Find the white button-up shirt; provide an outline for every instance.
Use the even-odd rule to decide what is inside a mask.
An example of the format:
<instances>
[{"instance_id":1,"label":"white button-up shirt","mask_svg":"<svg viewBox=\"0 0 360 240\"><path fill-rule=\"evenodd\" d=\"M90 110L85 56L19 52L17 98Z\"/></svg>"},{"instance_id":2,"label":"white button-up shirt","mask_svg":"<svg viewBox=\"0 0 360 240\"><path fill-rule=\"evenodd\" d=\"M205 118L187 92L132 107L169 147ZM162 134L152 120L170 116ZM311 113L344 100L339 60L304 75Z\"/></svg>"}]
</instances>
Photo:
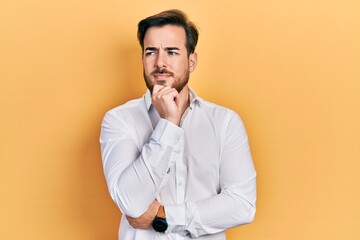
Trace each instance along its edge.
<instances>
[{"instance_id":1,"label":"white button-up shirt","mask_svg":"<svg viewBox=\"0 0 360 240\"><path fill-rule=\"evenodd\" d=\"M131 101L107 112L102 122L100 139L104 172L111 197L123 213L119 233L120 240L186 239L192 238L199 239L225 239L225 229L252 222L255 213L256 191L256 174L249 148L247 135L243 123L236 113L228 109L203 100L190 91L190 106L185 112L181 120L180 127L160 117L151 103L151 95L148 90L144 97ZM158 233L151 229L135 229L130 226L125 216L138 217L142 215L155 198L164 206L169 227L165 233Z\"/></svg>"}]
</instances>

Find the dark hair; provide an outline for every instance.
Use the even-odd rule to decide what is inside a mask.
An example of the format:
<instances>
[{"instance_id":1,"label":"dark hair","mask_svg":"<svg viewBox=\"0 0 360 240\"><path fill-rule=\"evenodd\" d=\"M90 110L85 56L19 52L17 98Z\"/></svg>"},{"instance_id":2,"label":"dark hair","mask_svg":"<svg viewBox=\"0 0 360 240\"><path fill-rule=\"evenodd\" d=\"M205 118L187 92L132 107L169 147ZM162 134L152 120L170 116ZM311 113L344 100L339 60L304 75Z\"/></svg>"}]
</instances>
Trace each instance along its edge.
<instances>
[{"instance_id":1,"label":"dark hair","mask_svg":"<svg viewBox=\"0 0 360 240\"><path fill-rule=\"evenodd\" d=\"M142 20L138 23L138 28L137 37L141 46L143 52L144 50L144 38L147 30L151 27L161 27L167 25L171 25L180 26L184 28L186 36L186 45L188 55L194 52L197 44L199 32L195 24L188 20L186 14L179 10L175 9L171 10L168 10L146 18Z\"/></svg>"}]
</instances>

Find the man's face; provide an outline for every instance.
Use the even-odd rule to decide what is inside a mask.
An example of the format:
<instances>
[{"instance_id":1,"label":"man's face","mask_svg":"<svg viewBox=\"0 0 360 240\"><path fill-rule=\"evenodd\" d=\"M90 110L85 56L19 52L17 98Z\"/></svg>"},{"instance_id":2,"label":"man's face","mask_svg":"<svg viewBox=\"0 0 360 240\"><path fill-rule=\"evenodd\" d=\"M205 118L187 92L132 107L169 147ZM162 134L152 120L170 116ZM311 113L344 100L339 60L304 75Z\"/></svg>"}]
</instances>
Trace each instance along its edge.
<instances>
[{"instance_id":1,"label":"man's face","mask_svg":"<svg viewBox=\"0 0 360 240\"><path fill-rule=\"evenodd\" d=\"M146 84L151 93L154 85L157 84L172 87L176 89L179 93L187 84L189 79L189 74L195 69L197 62L197 57L195 52L188 57L186 46L185 47L186 41L185 31L181 26L166 25L161 27L150 27L146 32L144 40L144 49L142 58L143 66L143 73Z\"/></svg>"}]
</instances>

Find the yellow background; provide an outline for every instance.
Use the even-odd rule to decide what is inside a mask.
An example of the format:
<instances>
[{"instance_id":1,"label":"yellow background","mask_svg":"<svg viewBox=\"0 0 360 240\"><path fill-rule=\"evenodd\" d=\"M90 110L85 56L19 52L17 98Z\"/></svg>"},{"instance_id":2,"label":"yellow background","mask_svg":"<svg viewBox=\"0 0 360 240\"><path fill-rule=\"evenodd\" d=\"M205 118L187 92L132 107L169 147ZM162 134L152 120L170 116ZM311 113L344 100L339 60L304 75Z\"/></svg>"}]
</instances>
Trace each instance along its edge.
<instances>
[{"instance_id":1,"label":"yellow background","mask_svg":"<svg viewBox=\"0 0 360 240\"><path fill-rule=\"evenodd\" d=\"M120 213L109 197L103 175L98 140L101 120L107 110L143 94L146 89L143 82L139 47L136 38L136 26L140 19L168 8L179 8L187 12L191 19L198 24L201 33L198 46L199 66L191 78L191 85L201 97L236 110L242 117L248 132L254 160L258 174L258 200L256 220L252 224L228 230L228 239L270 240L319 239L360 239L360 11L360 0L326 1L314 0L234 1L202 1L198 0L170 1L72 0L52 1L1 0L0 5L0 195L0 239L116 239Z\"/></svg>"}]
</instances>

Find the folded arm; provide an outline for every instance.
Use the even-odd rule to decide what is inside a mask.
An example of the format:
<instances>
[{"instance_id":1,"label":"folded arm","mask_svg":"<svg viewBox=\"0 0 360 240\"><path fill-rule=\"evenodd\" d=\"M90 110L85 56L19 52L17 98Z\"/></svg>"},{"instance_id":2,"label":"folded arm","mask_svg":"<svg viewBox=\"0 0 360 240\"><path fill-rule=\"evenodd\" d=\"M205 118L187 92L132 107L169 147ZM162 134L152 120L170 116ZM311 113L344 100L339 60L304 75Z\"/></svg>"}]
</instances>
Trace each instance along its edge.
<instances>
[{"instance_id":1,"label":"folded arm","mask_svg":"<svg viewBox=\"0 0 360 240\"><path fill-rule=\"evenodd\" d=\"M183 137L183 130L177 126L168 121L161 119L150 137L149 142L139 149L128 130L129 129L125 120L120 116L108 113L104 118L101 129L100 141L101 145L104 172L111 197L125 215L135 218L141 216L149 207L167 181L167 175L168 171L174 163L176 158L179 153L179 139Z\"/></svg>"},{"instance_id":2,"label":"folded arm","mask_svg":"<svg viewBox=\"0 0 360 240\"><path fill-rule=\"evenodd\" d=\"M220 173L220 184L221 192L215 195L199 201L165 206L165 210L169 226L168 232L177 232L183 235L190 235L193 237L221 232L233 227L249 223L253 221L256 209L256 174L249 147L247 135L245 129L241 120L237 114L233 114L226 126L221 156Z\"/></svg>"}]
</instances>

